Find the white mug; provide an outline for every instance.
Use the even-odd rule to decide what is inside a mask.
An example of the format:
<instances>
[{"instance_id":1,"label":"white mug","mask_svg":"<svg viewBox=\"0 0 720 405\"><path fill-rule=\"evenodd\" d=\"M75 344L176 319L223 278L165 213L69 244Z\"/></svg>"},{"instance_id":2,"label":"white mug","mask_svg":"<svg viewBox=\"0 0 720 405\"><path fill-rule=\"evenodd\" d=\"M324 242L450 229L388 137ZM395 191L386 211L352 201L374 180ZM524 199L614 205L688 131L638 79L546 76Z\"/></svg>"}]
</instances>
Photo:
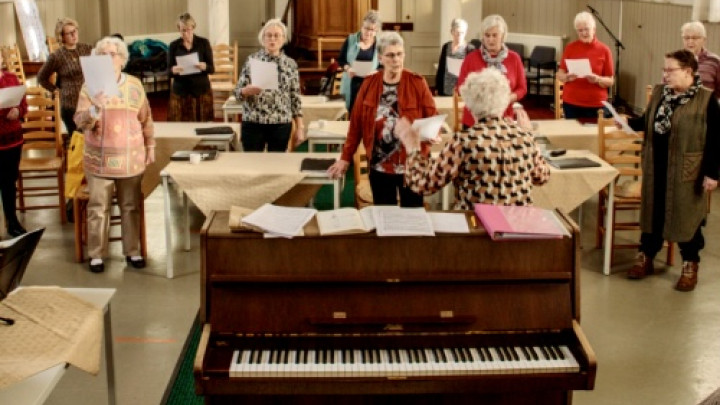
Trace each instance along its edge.
<instances>
[{"instance_id":1,"label":"white mug","mask_svg":"<svg viewBox=\"0 0 720 405\"><path fill-rule=\"evenodd\" d=\"M202 155L199 153L191 153L189 156L189 162L192 164L198 164L200 163L202 159Z\"/></svg>"}]
</instances>

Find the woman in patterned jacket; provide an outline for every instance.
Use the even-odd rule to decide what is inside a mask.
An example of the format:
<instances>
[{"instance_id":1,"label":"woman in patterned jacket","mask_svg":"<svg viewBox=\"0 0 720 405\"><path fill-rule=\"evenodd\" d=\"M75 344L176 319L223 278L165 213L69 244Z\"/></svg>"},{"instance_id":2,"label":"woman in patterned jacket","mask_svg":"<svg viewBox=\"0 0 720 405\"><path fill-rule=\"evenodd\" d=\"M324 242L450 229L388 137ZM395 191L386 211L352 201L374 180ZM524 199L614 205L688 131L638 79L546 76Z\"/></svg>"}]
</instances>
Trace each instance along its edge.
<instances>
[{"instance_id":1,"label":"woman in patterned jacket","mask_svg":"<svg viewBox=\"0 0 720 405\"><path fill-rule=\"evenodd\" d=\"M298 67L295 61L282 53L282 46L287 42L287 27L278 19L271 19L263 27L258 36L259 42L263 45L263 49L249 56L242 69L235 91L236 99L242 102L243 116L241 143L245 152L269 150L267 151L285 152L293 130L292 121L295 121L295 143L300 144L304 139L304 131L302 118ZM256 64L252 61L270 63L277 66L278 82L278 89L264 89L256 84L251 83L251 71L253 66L267 65L263 63Z\"/></svg>"},{"instance_id":2,"label":"woman in patterned jacket","mask_svg":"<svg viewBox=\"0 0 720 405\"><path fill-rule=\"evenodd\" d=\"M98 42L93 52L97 55L109 55L113 63L119 94L105 94L101 92L91 95L86 84L81 91L74 119L78 127L85 134L84 167L90 195L88 206L88 254L90 258L90 272L104 272L103 258L107 253L111 198L115 189L121 214L123 252L129 265L136 268L144 268L146 263L140 252L140 217L141 181L146 165L153 163L155 159L155 141L153 135L153 124L150 108L142 83L135 77L121 72L128 59L128 51L125 43L115 37L105 37Z\"/></svg>"},{"instance_id":3,"label":"woman in patterned jacket","mask_svg":"<svg viewBox=\"0 0 720 405\"><path fill-rule=\"evenodd\" d=\"M406 161L405 182L410 189L420 194L432 194L452 181L455 189L455 200L454 209L472 210L474 202L504 205L532 205L532 186L545 183L549 177L549 169L531 133L524 131L511 120L501 118L510 100L510 89L508 81L500 71L494 68L487 68L479 73L471 73L459 89L466 106L476 120L476 124L466 131L458 132L447 143L438 157L434 159L419 153L420 136L405 119L394 128L408 153Z\"/></svg>"}]
</instances>

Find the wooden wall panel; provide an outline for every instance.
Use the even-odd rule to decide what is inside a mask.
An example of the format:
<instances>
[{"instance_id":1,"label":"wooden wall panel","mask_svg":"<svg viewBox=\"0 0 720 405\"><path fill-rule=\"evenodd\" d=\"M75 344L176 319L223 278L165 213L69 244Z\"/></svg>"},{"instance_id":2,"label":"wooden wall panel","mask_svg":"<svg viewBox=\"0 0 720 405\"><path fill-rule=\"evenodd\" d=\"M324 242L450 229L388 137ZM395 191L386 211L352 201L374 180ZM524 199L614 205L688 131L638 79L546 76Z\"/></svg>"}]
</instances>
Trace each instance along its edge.
<instances>
[{"instance_id":1,"label":"wooden wall panel","mask_svg":"<svg viewBox=\"0 0 720 405\"><path fill-rule=\"evenodd\" d=\"M109 33L119 32L124 35L139 35L143 34L173 32L177 30L175 24L177 17L187 9L187 2L183 0L106 0L108 12L108 27Z\"/></svg>"}]
</instances>

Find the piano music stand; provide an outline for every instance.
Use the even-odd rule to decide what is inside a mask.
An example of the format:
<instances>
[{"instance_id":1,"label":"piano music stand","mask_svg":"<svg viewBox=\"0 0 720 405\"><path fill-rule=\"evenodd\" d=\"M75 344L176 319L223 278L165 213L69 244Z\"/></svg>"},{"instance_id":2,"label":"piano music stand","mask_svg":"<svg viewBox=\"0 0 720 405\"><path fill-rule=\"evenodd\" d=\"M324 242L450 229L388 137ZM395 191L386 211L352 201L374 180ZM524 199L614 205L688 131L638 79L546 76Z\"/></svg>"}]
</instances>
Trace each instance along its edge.
<instances>
[{"instance_id":1,"label":"piano music stand","mask_svg":"<svg viewBox=\"0 0 720 405\"><path fill-rule=\"evenodd\" d=\"M46 228L40 228L7 241L0 242L0 300L4 299L13 290L19 285L26 268L43 233Z\"/></svg>"}]
</instances>

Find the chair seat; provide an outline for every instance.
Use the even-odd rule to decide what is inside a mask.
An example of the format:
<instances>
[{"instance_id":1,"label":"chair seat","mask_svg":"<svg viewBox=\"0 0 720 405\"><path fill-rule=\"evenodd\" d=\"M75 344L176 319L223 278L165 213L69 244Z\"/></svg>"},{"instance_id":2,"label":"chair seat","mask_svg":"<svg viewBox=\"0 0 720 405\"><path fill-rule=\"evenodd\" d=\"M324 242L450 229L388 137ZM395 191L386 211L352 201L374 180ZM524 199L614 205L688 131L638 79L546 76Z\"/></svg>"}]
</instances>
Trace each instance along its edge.
<instances>
[{"instance_id":1,"label":"chair seat","mask_svg":"<svg viewBox=\"0 0 720 405\"><path fill-rule=\"evenodd\" d=\"M356 202L357 208L362 208L369 205L373 205L373 198L371 186L369 181L365 180L361 180L357 182L356 189Z\"/></svg>"},{"instance_id":2,"label":"chair seat","mask_svg":"<svg viewBox=\"0 0 720 405\"><path fill-rule=\"evenodd\" d=\"M42 158L28 158L22 159L19 168L20 172L37 171L47 171L58 170L62 167L63 163L63 159L59 157L46 157Z\"/></svg>"}]
</instances>

